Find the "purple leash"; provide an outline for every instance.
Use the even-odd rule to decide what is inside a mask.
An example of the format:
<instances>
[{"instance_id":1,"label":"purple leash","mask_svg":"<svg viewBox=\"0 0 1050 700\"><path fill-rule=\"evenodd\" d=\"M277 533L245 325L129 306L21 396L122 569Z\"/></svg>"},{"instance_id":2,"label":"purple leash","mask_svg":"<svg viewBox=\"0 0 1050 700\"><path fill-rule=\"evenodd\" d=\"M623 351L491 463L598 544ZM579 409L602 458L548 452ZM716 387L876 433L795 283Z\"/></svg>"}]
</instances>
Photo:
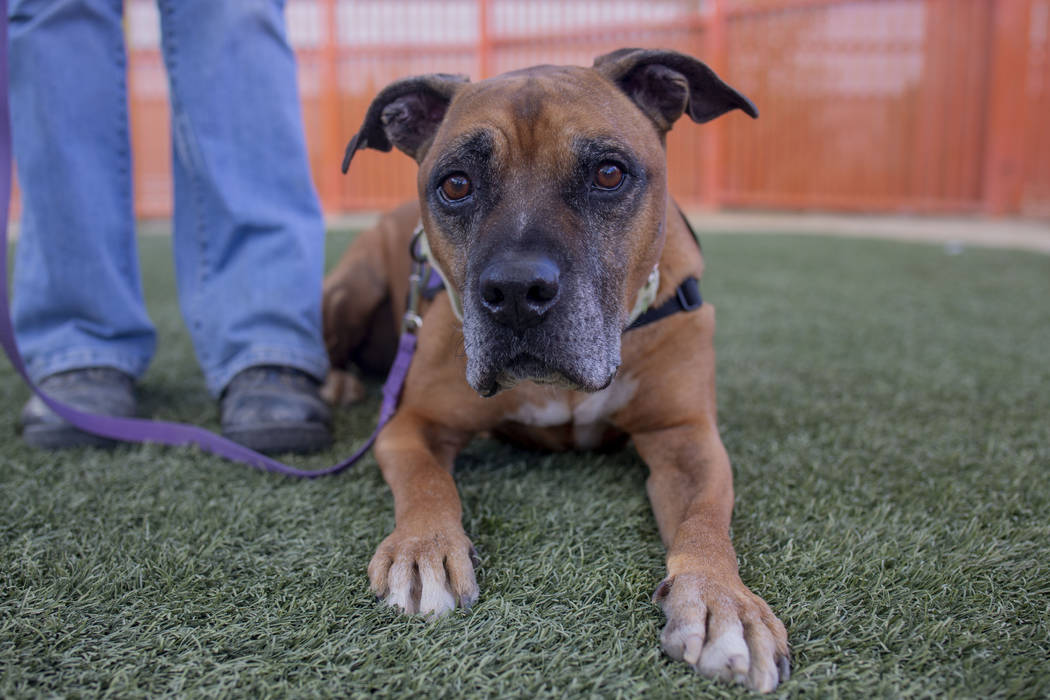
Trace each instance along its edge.
<instances>
[{"instance_id":1,"label":"purple leash","mask_svg":"<svg viewBox=\"0 0 1050 700\"><path fill-rule=\"evenodd\" d=\"M395 413L416 345L416 323L406 323L400 338L396 356L382 391L383 398L377 427L365 443L349 458L333 466L315 471L292 467L197 426L173 422L103 416L82 412L55 400L44 393L30 380L17 346L10 317L7 279L8 225L12 167L8 77L8 33L5 25L0 33L0 86L3 90L0 105L0 305L0 342L17 372L50 409L77 428L99 436L128 442L151 443L173 446L195 445L204 451L266 471L292 476L310 478L337 473L353 465L370 449L380 431ZM7 1L0 0L0 17L7 19Z\"/></svg>"}]
</instances>

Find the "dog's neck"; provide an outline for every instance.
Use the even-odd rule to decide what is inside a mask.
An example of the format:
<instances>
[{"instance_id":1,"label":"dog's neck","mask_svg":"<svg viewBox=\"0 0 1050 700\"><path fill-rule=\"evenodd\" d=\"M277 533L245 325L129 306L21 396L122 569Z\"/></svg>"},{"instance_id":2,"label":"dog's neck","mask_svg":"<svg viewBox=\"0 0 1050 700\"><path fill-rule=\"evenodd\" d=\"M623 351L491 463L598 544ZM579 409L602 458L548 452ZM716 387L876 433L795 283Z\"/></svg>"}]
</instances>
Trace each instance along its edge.
<instances>
[{"instance_id":1,"label":"dog's neck","mask_svg":"<svg viewBox=\"0 0 1050 700\"><path fill-rule=\"evenodd\" d=\"M666 209L665 239L658 265L660 272L660 281L654 304L660 304L675 294L677 288L687 277L693 276L701 280L704 264L698 242L684 220L684 215L674 201L669 196Z\"/></svg>"}]
</instances>

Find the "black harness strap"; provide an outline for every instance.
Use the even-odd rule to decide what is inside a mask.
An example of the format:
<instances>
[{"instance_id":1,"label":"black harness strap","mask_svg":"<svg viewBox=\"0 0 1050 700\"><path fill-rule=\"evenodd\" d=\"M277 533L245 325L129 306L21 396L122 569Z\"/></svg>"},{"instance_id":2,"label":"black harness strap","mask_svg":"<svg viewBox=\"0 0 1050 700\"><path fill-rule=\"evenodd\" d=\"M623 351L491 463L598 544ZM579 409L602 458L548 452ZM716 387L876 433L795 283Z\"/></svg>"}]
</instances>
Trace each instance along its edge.
<instances>
[{"instance_id":1,"label":"black harness strap","mask_svg":"<svg viewBox=\"0 0 1050 700\"><path fill-rule=\"evenodd\" d=\"M675 313L692 311L702 307L702 299L699 286L699 280L691 275L676 288L675 295L659 306L649 308L624 330L628 331L660 320Z\"/></svg>"},{"instance_id":2,"label":"black harness strap","mask_svg":"<svg viewBox=\"0 0 1050 700\"><path fill-rule=\"evenodd\" d=\"M655 322L675 313L694 311L703 305L699 281L696 277L690 276L676 288L675 295L659 306L650 308L624 330L631 330ZM678 208L679 215L699 248L703 250L698 235L680 208Z\"/></svg>"}]
</instances>

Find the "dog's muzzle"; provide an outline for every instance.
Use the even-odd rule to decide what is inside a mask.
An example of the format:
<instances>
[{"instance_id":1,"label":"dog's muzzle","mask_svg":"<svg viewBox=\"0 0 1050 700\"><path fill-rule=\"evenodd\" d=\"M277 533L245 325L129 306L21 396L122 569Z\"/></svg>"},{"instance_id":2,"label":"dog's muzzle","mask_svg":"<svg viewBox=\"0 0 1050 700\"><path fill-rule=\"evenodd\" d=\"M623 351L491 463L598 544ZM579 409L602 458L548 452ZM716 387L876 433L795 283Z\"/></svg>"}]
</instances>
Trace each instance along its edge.
<instances>
[{"instance_id":1,"label":"dog's muzzle","mask_svg":"<svg viewBox=\"0 0 1050 700\"><path fill-rule=\"evenodd\" d=\"M466 290L463 332L467 359L467 381L481 396L492 396L525 380L585 391L598 391L610 382L620 362L620 326L609 321L592 288L559 274L559 268L547 258L526 256L507 263L486 266L471 289Z\"/></svg>"}]
</instances>

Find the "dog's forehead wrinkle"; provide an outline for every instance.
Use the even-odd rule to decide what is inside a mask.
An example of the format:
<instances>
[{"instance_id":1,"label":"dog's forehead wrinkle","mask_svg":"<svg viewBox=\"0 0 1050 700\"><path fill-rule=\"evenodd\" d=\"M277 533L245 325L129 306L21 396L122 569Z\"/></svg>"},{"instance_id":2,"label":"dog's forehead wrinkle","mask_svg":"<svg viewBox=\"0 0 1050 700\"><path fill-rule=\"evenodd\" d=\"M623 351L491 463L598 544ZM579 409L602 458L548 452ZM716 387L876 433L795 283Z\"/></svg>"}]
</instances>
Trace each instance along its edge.
<instances>
[{"instance_id":1,"label":"dog's forehead wrinkle","mask_svg":"<svg viewBox=\"0 0 1050 700\"><path fill-rule=\"evenodd\" d=\"M516 145L519 157L544 157L539 152L570 141L578 124L613 135L623 130L632 119L630 115L635 108L629 99L607 89L606 81L589 70L571 66L543 66L505 74L473 85L461 91L454 102L451 111L485 116ZM574 93L574 100L558 99L568 89Z\"/></svg>"},{"instance_id":2,"label":"dog's forehead wrinkle","mask_svg":"<svg viewBox=\"0 0 1050 700\"><path fill-rule=\"evenodd\" d=\"M449 169L459 167L468 167L482 163L498 164L500 157L500 150L498 146L498 131L490 127L479 126L460 133L442 134L442 141L437 148L433 148L434 156L429 165L429 172L433 174L444 174Z\"/></svg>"},{"instance_id":3,"label":"dog's forehead wrinkle","mask_svg":"<svg viewBox=\"0 0 1050 700\"><path fill-rule=\"evenodd\" d=\"M599 153L603 151L625 151L629 153L633 150L626 142L615 133L602 130L591 130L586 132L573 131L571 143L574 152L584 154Z\"/></svg>"},{"instance_id":4,"label":"dog's forehead wrinkle","mask_svg":"<svg viewBox=\"0 0 1050 700\"><path fill-rule=\"evenodd\" d=\"M468 153L476 153L482 155L490 155L493 148L493 142L492 135L488 129L482 128L474 128L464 133L454 136L450 141L449 145L445 148L446 152L451 154Z\"/></svg>"},{"instance_id":5,"label":"dog's forehead wrinkle","mask_svg":"<svg viewBox=\"0 0 1050 700\"><path fill-rule=\"evenodd\" d=\"M529 77L523 86L514 93L510 103L510 107L517 123L531 124L538 119L542 111L547 95L547 90L533 77Z\"/></svg>"}]
</instances>

